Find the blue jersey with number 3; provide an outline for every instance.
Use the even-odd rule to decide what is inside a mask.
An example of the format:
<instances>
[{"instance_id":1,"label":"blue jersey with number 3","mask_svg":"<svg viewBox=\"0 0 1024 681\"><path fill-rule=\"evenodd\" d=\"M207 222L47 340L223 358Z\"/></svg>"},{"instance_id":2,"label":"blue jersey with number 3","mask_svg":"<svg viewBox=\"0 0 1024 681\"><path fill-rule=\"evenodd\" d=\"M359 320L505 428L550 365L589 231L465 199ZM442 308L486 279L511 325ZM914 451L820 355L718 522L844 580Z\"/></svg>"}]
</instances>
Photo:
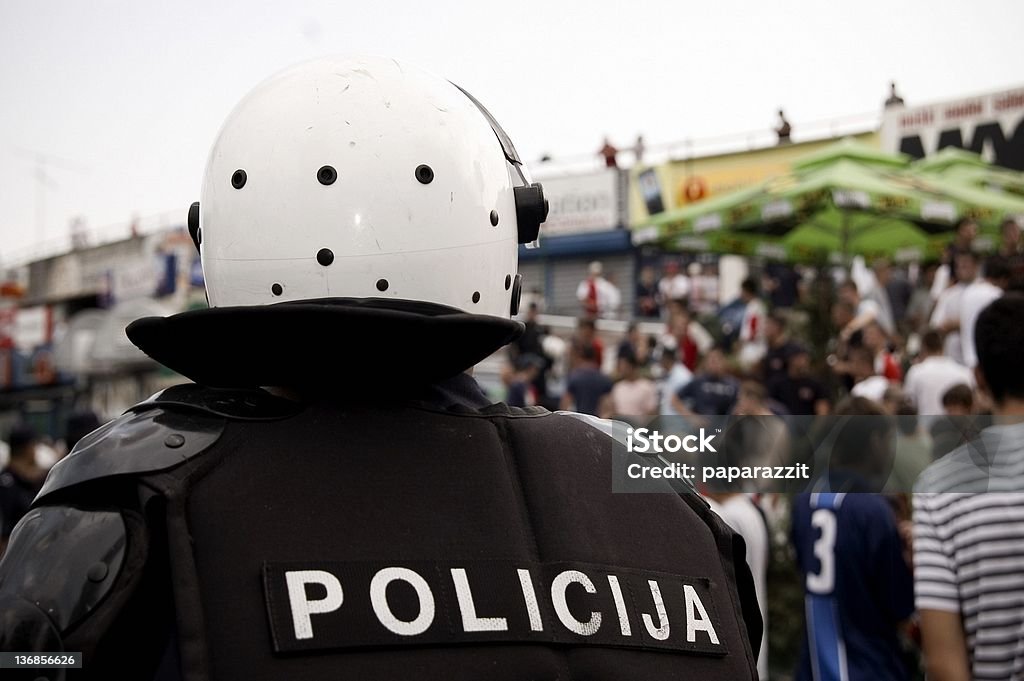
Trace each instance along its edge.
<instances>
[{"instance_id":1,"label":"blue jersey with number 3","mask_svg":"<svg viewBox=\"0 0 1024 681\"><path fill-rule=\"evenodd\" d=\"M911 615L914 607L912 574L903 557L902 546L893 511L881 495L866 493L813 493L798 496L794 507L792 535L799 567L804 579L807 634L797 679L801 681L883 681L910 678L907 669L900 657L897 624Z\"/></svg>"}]
</instances>

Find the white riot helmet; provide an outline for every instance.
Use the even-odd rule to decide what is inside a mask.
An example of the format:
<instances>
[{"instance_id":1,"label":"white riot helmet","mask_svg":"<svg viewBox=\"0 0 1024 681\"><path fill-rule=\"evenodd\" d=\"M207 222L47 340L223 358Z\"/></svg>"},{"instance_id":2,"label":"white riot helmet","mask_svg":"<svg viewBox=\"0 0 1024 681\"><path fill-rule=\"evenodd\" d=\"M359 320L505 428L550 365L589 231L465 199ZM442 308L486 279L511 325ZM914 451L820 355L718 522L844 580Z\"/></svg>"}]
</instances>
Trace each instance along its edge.
<instances>
[{"instance_id":1,"label":"white riot helmet","mask_svg":"<svg viewBox=\"0 0 1024 681\"><path fill-rule=\"evenodd\" d=\"M389 59L360 57L324 59L302 64L270 78L245 97L227 119L213 147L205 173L200 201L189 212L189 230L199 249L211 310L233 311L236 321L245 318L242 308L285 309L285 305L345 300L347 310L392 310L441 318L459 313L503 320L504 336L509 336L508 318L517 312L521 284L517 271L518 244L534 241L548 210L540 185L532 183L508 136L480 103L456 85L416 68ZM137 322L132 341L167 365L167 354L152 351L154 343L167 344L155 328L140 332Z\"/></svg>"}]
</instances>

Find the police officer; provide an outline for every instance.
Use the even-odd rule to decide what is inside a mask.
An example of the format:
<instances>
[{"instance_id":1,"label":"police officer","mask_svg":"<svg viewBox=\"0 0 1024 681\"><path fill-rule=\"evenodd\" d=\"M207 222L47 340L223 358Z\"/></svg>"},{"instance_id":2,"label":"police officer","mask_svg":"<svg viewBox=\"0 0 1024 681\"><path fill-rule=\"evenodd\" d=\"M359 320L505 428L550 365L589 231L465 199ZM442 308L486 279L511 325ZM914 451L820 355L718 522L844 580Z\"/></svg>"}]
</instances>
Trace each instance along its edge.
<instances>
[{"instance_id":1,"label":"police officer","mask_svg":"<svg viewBox=\"0 0 1024 681\"><path fill-rule=\"evenodd\" d=\"M152 357L195 381L158 394L82 440L72 454L54 468L0 565L0 650L83 652L86 677L213 679L752 679L761 625L741 545L693 493L613 494L626 462L625 449L592 424L560 414L490 403L466 371L522 332L515 315L521 290L517 245L536 240L547 206L503 129L474 97L447 81L391 59L361 58L320 60L285 71L256 88L230 115L210 154L200 201L191 208L188 227L200 252L210 308L130 324L129 338Z\"/></svg>"}]
</instances>

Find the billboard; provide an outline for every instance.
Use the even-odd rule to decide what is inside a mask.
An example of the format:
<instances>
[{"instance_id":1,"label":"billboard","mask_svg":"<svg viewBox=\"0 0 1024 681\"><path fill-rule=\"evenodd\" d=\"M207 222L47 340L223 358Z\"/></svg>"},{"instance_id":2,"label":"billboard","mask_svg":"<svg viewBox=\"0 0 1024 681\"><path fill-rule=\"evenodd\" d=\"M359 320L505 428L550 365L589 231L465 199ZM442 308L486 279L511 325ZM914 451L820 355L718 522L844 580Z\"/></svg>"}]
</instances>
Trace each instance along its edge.
<instances>
[{"instance_id":1,"label":"billboard","mask_svg":"<svg viewBox=\"0 0 1024 681\"><path fill-rule=\"evenodd\" d=\"M990 162L1018 171L1024 170L1024 87L945 101L922 106L890 108L885 110L881 132L881 146L885 151L906 153L915 158L921 158L947 147L955 147L981 154Z\"/></svg>"},{"instance_id":2,"label":"billboard","mask_svg":"<svg viewBox=\"0 0 1024 681\"><path fill-rule=\"evenodd\" d=\"M650 217L665 211L671 211L708 197L728 193L754 184L789 171L794 160L819 150L836 141L831 138L824 140L775 146L748 151L685 159L674 160L652 167L635 168L631 173L629 187L629 225L643 224ZM850 136L865 144L878 147L878 133L873 131Z\"/></svg>"},{"instance_id":3,"label":"billboard","mask_svg":"<svg viewBox=\"0 0 1024 681\"><path fill-rule=\"evenodd\" d=\"M620 172L612 169L588 173L548 177L540 180L549 204L549 214L541 229L541 238L569 234L611 230L624 224L624 212L621 205Z\"/></svg>"}]
</instances>

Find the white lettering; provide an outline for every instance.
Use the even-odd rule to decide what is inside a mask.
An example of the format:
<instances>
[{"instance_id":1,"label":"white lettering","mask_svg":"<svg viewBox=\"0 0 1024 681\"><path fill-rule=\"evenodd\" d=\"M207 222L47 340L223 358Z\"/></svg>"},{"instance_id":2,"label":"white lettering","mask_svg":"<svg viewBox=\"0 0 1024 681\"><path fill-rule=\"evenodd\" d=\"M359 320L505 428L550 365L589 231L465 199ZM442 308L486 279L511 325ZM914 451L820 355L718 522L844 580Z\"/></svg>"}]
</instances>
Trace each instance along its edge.
<instances>
[{"instance_id":1,"label":"white lettering","mask_svg":"<svg viewBox=\"0 0 1024 681\"><path fill-rule=\"evenodd\" d=\"M432 624L435 613L434 597L426 581L415 571L400 567L383 568L372 578L370 586L370 596L373 609L382 625L394 633L403 636L412 636L424 633ZM389 584L394 581L404 581L413 587L418 597L420 609L416 618L408 622L400 620L394 615L387 600L386 591Z\"/></svg>"},{"instance_id":2,"label":"white lettering","mask_svg":"<svg viewBox=\"0 0 1024 681\"><path fill-rule=\"evenodd\" d=\"M651 593L659 619L659 626L655 628L652 617L648 614L644 613L642 617L643 621L648 632L654 639L662 641L666 640L670 634L670 624L668 618L667 611L662 597L658 583L654 580L648 580Z\"/></svg>"},{"instance_id":3,"label":"white lettering","mask_svg":"<svg viewBox=\"0 0 1024 681\"><path fill-rule=\"evenodd\" d=\"M529 571L525 569L518 569L517 571L530 621L531 630L536 632L543 631L543 622L541 617L540 610L531 576Z\"/></svg>"},{"instance_id":4,"label":"white lettering","mask_svg":"<svg viewBox=\"0 0 1024 681\"><path fill-rule=\"evenodd\" d=\"M695 589L691 585L683 584L684 591L687 625L687 642L694 643L696 631L706 631L712 643L718 646L719 640L708 615Z\"/></svg>"},{"instance_id":5,"label":"white lettering","mask_svg":"<svg viewBox=\"0 0 1024 681\"><path fill-rule=\"evenodd\" d=\"M621 589L617 577L609 574L608 578L620 623L620 629L623 636L631 636L631 629Z\"/></svg>"},{"instance_id":6,"label":"white lettering","mask_svg":"<svg viewBox=\"0 0 1024 681\"><path fill-rule=\"evenodd\" d=\"M508 631L507 620L501 617L489 617L481 618L477 616L472 593L468 580L465 568L452 568L451 573L462 619L463 627L466 632L489 631Z\"/></svg>"},{"instance_id":7,"label":"white lettering","mask_svg":"<svg viewBox=\"0 0 1024 681\"><path fill-rule=\"evenodd\" d=\"M601 612L591 611L589 620L585 622L575 619L569 609L566 599L566 589L570 583L576 583L582 585L586 592L591 594L596 593L596 588L588 576L576 570L567 570L556 576L551 585L551 597L556 614L564 626L572 632L584 636L589 636L595 634L601 625L602 617Z\"/></svg>"},{"instance_id":8,"label":"white lettering","mask_svg":"<svg viewBox=\"0 0 1024 681\"><path fill-rule=\"evenodd\" d=\"M300 640L313 638L311 614L320 614L335 611L343 604L343 591L339 580L329 572L317 570L285 571L285 575L296 640ZM311 600L306 597L306 584L319 584L325 588L326 594L324 598Z\"/></svg>"}]
</instances>

